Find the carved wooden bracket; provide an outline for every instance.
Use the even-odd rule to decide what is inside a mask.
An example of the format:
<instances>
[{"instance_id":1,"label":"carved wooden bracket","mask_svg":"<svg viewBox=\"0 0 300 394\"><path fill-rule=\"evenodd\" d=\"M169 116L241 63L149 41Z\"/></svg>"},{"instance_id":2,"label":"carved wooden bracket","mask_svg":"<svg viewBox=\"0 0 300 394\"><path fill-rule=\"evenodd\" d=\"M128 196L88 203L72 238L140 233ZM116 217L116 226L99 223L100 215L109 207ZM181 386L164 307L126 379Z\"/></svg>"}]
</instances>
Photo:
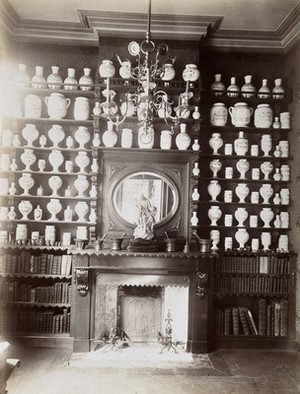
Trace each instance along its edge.
<instances>
[{"instance_id":1,"label":"carved wooden bracket","mask_svg":"<svg viewBox=\"0 0 300 394\"><path fill-rule=\"evenodd\" d=\"M208 273L198 272L196 274L196 296L200 296L200 298L204 298L207 293L208 275Z\"/></svg>"},{"instance_id":2,"label":"carved wooden bracket","mask_svg":"<svg viewBox=\"0 0 300 394\"><path fill-rule=\"evenodd\" d=\"M77 269L75 268L74 272L75 274L75 279L76 289L79 293L82 296L86 296L88 292L89 288L88 283L88 269L81 269L83 268Z\"/></svg>"}]
</instances>

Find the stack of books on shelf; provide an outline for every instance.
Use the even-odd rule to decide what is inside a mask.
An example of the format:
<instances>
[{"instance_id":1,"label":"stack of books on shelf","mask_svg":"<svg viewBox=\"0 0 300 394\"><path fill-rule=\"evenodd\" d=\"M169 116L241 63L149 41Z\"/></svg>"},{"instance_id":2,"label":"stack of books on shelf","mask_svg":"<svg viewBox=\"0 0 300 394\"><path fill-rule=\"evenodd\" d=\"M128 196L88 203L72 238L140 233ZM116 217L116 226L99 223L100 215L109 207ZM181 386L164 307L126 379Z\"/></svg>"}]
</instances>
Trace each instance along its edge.
<instances>
[{"instance_id":1,"label":"stack of books on shelf","mask_svg":"<svg viewBox=\"0 0 300 394\"><path fill-rule=\"evenodd\" d=\"M30 311L26 310L12 311L0 311L0 335L16 333L22 333L51 334L51 333L55 334L70 333L70 310L64 307L62 313L58 313L53 310L39 311L40 310Z\"/></svg>"},{"instance_id":2,"label":"stack of books on shelf","mask_svg":"<svg viewBox=\"0 0 300 394\"><path fill-rule=\"evenodd\" d=\"M64 275L66 276L71 275L72 269L72 255L65 255L49 253L31 254L29 251L23 250L18 253L3 253L0 257L0 273L10 273L31 274Z\"/></svg>"},{"instance_id":3,"label":"stack of books on shelf","mask_svg":"<svg viewBox=\"0 0 300 394\"><path fill-rule=\"evenodd\" d=\"M57 282L52 285L48 286L38 286L30 284L24 283L18 283L20 282L15 280L13 281L3 281L2 285L0 289L0 299L5 302L17 302L40 303L71 303L71 284L67 282Z\"/></svg>"},{"instance_id":4,"label":"stack of books on shelf","mask_svg":"<svg viewBox=\"0 0 300 394\"><path fill-rule=\"evenodd\" d=\"M263 255L259 256L253 255L239 255L235 256L227 255L223 255L221 260L217 262L216 267L216 273L229 273L252 274L286 274L290 273L290 257L286 256L276 255L277 256L269 255Z\"/></svg>"},{"instance_id":5,"label":"stack of books on shelf","mask_svg":"<svg viewBox=\"0 0 300 394\"><path fill-rule=\"evenodd\" d=\"M231 335L278 336L288 336L288 316L289 310L288 299L273 300L268 303L266 299L259 299L256 307L253 312L246 306L237 306L227 307L223 309L218 309L216 316L216 330L218 335Z\"/></svg>"}]
</instances>

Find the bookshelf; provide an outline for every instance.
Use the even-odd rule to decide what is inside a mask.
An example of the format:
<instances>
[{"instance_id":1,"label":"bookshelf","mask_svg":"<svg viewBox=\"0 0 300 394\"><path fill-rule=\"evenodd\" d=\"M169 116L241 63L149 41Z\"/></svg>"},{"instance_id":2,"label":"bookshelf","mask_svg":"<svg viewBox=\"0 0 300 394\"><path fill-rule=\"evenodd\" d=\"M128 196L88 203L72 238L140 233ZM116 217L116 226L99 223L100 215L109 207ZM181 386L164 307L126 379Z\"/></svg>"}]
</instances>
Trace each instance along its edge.
<instances>
[{"instance_id":1,"label":"bookshelf","mask_svg":"<svg viewBox=\"0 0 300 394\"><path fill-rule=\"evenodd\" d=\"M267 252L255 253L247 251L220 252L219 258L215 260L213 284L213 300L215 315L214 323L215 331L215 340L219 347L252 347L254 343L258 346L285 346L289 343L291 344L295 334L294 322L295 310L295 257L294 253L283 253Z\"/></svg>"}]
</instances>

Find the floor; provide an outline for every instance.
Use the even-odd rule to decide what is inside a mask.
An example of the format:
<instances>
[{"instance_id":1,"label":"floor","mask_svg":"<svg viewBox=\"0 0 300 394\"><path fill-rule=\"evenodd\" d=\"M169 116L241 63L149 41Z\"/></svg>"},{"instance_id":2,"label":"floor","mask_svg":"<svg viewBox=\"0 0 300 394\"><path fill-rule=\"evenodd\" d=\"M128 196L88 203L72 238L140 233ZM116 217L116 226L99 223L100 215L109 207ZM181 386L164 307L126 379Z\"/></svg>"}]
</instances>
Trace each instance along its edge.
<instances>
[{"instance_id":1,"label":"floor","mask_svg":"<svg viewBox=\"0 0 300 394\"><path fill-rule=\"evenodd\" d=\"M300 353L268 350L223 350L207 355L192 356L179 347L176 355L172 349L159 354L161 348L157 345L152 346L133 345L129 348L115 349L101 348L92 353L71 353L68 349L28 348L11 345L10 356L21 359L20 366L10 379L7 386L8 394L97 394L101 393L110 394L202 394L233 394L237 393L248 394L259 393L263 394L280 393L285 394L300 393Z\"/></svg>"}]
</instances>

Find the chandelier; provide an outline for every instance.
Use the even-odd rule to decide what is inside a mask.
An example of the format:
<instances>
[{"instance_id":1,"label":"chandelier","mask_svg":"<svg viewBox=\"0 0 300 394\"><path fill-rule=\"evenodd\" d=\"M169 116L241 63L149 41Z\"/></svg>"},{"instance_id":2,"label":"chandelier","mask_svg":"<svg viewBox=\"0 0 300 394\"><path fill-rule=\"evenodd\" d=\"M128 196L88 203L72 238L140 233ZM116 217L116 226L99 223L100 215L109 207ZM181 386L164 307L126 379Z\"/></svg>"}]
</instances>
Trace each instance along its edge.
<instances>
[{"instance_id":1,"label":"chandelier","mask_svg":"<svg viewBox=\"0 0 300 394\"><path fill-rule=\"evenodd\" d=\"M192 108L189 102L194 93L190 89L190 83L192 79L187 76L184 80L186 81L185 89L179 96L177 106L171 99L165 91L157 88L159 81L159 85L168 86L170 82L175 76L175 71L173 67L176 57L165 57L168 53L168 45L164 43L157 45L151 40L151 0L149 0L148 7L148 14L147 29L144 40L139 44L135 41L130 42L128 46L128 52L135 59L132 61L128 60L122 61L120 57L116 54L116 56L121 66L120 71L120 75L125 81L124 83L129 85L129 81L132 80L136 82L137 87L135 91L129 91L125 94L125 98L120 107L120 111L114 99L115 92L110 89L110 79L114 76L115 70L111 61L103 61L99 68L100 77L105 77L106 88L102 93L107 100L101 103L103 114L115 125L117 130L127 117L134 115L137 110L139 126L139 130L143 129L144 134L153 133L153 121L155 116L163 118L165 122L173 131L180 121L188 117ZM108 68L112 68L111 73Z\"/></svg>"}]
</instances>

